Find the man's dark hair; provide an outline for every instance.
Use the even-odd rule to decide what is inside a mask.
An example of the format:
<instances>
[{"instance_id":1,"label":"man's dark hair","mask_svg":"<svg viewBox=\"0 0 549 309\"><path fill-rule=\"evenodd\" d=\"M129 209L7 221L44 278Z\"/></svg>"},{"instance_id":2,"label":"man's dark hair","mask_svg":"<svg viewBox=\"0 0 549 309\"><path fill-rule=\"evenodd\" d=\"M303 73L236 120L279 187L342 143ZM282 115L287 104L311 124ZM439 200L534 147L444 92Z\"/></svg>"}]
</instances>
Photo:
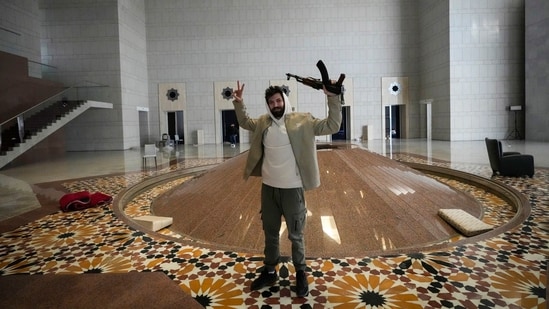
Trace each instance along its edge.
<instances>
[{"instance_id":1,"label":"man's dark hair","mask_svg":"<svg viewBox=\"0 0 549 309\"><path fill-rule=\"evenodd\" d=\"M278 86L271 86L265 90L265 99L267 103L268 101L268 99L277 93L281 93L280 94L284 100L283 92L284 94L282 87Z\"/></svg>"}]
</instances>

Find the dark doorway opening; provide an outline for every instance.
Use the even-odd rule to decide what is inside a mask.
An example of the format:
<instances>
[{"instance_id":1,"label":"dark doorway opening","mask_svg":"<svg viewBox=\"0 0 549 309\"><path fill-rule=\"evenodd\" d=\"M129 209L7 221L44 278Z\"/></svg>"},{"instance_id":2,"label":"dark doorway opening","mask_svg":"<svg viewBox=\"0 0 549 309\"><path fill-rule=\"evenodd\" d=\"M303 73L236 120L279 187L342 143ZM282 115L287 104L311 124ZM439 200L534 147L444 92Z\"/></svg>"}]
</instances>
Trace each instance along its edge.
<instances>
[{"instance_id":1,"label":"dark doorway opening","mask_svg":"<svg viewBox=\"0 0 549 309\"><path fill-rule=\"evenodd\" d=\"M401 138L400 115L400 105L393 105L391 106L385 106L385 134L386 138Z\"/></svg>"},{"instance_id":2,"label":"dark doorway opening","mask_svg":"<svg viewBox=\"0 0 549 309\"><path fill-rule=\"evenodd\" d=\"M151 140L149 133L148 112L146 111L138 111L139 123L139 132L140 146L142 146L148 143L152 143L156 141L155 140Z\"/></svg>"},{"instance_id":3,"label":"dark doorway opening","mask_svg":"<svg viewBox=\"0 0 549 309\"><path fill-rule=\"evenodd\" d=\"M183 111L175 111L171 112L167 112L168 124L168 134L171 140L172 140L177 144L184 144L184 122Z\"/></svg>"},{"instance_id":4,"label":"dark doorway opening","mask_svg":"<svg viewBox=\"0 0 549 309\"><path fill-rule=\"evenodd\" d=\"M340 126L340 130L336 133L332 135L332 141L337 140L348 140L350 139L349 135L350 131L350 106L343 106L342 109L342 121Z\"/></svg>"},{"instance_id":5,"label":"dark doorway opening","mask_svg":"<svg viewBox=\"0 0 549 309\"><path fill-rule=\"evenodd\" d=\"M223 138L223 142L231 143L240 143L239 129L239 125L237 120L235 110L222 110L222 123L223 133L222 131ZM233 135L234 140L231 142L231 135ZM230 126L233 125L233 127Z\"/></svg>"}]
</instances>

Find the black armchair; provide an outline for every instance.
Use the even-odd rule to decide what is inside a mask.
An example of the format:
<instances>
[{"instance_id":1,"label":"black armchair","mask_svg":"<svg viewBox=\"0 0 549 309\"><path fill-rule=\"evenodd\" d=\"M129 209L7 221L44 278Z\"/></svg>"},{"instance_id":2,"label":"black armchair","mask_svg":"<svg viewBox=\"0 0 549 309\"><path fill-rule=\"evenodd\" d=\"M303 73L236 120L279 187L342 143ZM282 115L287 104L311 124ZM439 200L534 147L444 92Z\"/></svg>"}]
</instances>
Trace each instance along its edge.
<instances>
[{"instance_id":1,"label":"black armchair","mask_svg":"<svg viewBox=\"0 0 549 309\"><path fill-rule=\"evenodd\" d=\"M534 159L532 155L524 154L517 152L503 152L501 141L494 139L485 138L486 145L490 164L493 172L492 176L497 175L518 177L527 175L531 178L534 174Z\"/></svg>"}]
</instances>

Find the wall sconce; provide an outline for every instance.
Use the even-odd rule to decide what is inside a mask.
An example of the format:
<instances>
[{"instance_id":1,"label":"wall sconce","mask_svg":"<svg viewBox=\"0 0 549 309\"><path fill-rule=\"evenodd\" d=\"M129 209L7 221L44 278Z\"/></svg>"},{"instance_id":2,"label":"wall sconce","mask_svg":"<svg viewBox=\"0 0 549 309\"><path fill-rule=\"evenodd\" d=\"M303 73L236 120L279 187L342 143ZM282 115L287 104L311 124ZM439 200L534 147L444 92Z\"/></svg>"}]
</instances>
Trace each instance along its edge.
<instances>
[{"instance_id":1,"label":"wall sconce","mask_svg":"<svg viewBox=\"0 0 549 309\"><path fill-rule=\"evenodd\" d=\"M222 96L225 100L229 100L233 98L233 88L229 87L227 87L223 89L221 94Z\"/></svg>"},{"instance_id":2,"label":"wall sconce","mask_svg":"<svg viewBox=\"0 0 549 309\"><path fill-rule=\"evenodd\" d=\"M178 100L179 94L177 89L172 88L168 90L166 94L168 100L173 101L171 102Z\"/></svg>"}]
</instances>

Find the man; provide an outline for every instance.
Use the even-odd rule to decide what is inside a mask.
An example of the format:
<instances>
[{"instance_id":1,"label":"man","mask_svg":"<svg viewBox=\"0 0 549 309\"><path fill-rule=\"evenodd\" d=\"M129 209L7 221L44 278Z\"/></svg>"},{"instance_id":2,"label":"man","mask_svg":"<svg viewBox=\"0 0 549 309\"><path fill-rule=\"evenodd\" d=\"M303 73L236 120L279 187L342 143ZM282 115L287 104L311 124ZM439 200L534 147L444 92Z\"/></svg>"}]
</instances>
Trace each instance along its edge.
<instances>
[{"instance_id":1,"label":"man","mask_svg":"<svg viewBox=\"0 0 549 309\"><path fill-rule=\"evenodd\" d=\"M237 143L238 134L238 130L235 124L230 124L230 126L228 128L229 141L230 141L232 149L233 148L234 148L236 143Z\"/></svg>"},{"instance_id":2,"label":"man","mask_svg":"<svg viewBox=\"0 0 549 309\"><path fill-rule=\"evenodd\" d=\"M291 113L291 104L280 86L270 86L265 93L267 113L256 119L249 118L242 97L245 84L240 85L238 80L233 103L240 128L251 131L251 142L245 169L245 177L262 176L261 203L261 215L265 239L264 257L264 269L258 278L252 282L251 289L256 290L275 283L278 279L276 268L280 258L279 243L279 235L282 215L287 223L288 237L292 244L292 259L296 272L296 294L300 297L308 296L308 284L307 280L303 233L306 220L307 211L304 199L304 191L318 187L320 182L315 140L315 136L332 134L339 131L341 122L341 104L339 97L323 88L328 98L328 118L318 120L309 113Z\"/></svg>"}]
</instances>

